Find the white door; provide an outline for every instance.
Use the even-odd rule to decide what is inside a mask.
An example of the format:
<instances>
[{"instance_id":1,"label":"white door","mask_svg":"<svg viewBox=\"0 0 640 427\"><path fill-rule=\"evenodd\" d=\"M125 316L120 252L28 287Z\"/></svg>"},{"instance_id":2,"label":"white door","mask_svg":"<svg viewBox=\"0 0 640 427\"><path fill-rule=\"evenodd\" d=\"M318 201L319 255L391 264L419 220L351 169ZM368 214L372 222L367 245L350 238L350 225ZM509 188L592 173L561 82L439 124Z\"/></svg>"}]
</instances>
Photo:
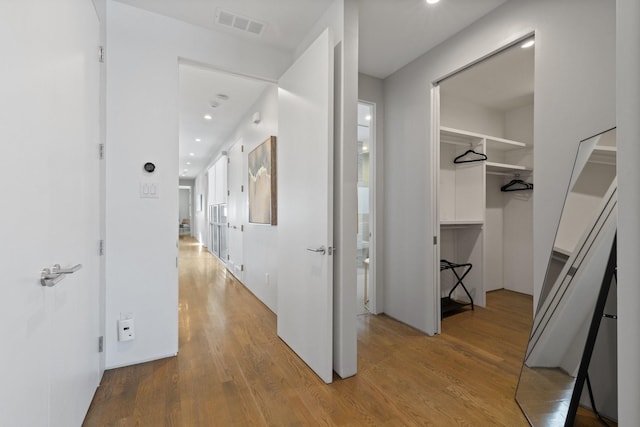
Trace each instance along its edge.
<instances>
[{"instance_id":1,"label":"white door","mask_svg":"<svg viewBox=\"0 0 640 427\"><path fill-rule=\"evenodd\" d=\"M325 30L322 34L281 77L279 84L279 129L277 153L278 169L278 307L277 330L280 337L327 383L332 382L333 257L331 253L333 242L333 119L333 43L329 30Z\"/></svg>"},{"instance_id":2,"label":"white door","mask_svg":"<svg viewBox=\"0 0 640 427\"><path fill-rule=\"evenodd\" d=\"M232 274L242 281L243 277L243 242L244 224L246 216L245 208L246 202L244 187L244 179L246 175L243 159L243 148L241 142L237 142L231 148L228 155L229 161L227 170L228 172L228 220L229 224L228 231L228 267Z\"/></svg>"},{"instance_id":3,"label":"white door","mask_svg":"<svg viewBox=\"0 0 640 427\"><path fill-rule=\"evenodd\" d=\"M0 218L0 263L2 271L0 329L3 345L0 354L0 420L1 425L52 426L81 425L99 381L99 268L98 241L100 237L99 186L100 162L98 158L100 65L97 56L99 41L99 24L92 2L84 0L64 0L53 2L25 0L17 2L0 2L0 46L6 66L0 68L0 179L2 183ZM65 267L82 263L82 269L67 276L53 287L43 287L40 283L40 271L55 264Z\"/></svg>"}]
</instances>

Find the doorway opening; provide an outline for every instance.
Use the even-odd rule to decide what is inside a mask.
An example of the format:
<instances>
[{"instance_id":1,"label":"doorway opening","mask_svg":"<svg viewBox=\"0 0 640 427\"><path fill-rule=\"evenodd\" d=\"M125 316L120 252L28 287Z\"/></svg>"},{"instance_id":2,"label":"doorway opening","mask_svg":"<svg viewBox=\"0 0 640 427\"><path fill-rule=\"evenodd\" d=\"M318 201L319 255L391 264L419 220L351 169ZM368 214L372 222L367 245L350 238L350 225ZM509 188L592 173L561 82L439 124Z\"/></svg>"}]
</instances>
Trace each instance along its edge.
<instances>
[{"instance_id":1,"label":"doorway opening","mask_svg":"<svg viewBox=\"0 0 640 427\"><path fill-rule=\"evenodd\" d=\"M181 236L187 236L191 235L192 213L192 187L185 185L179 185L179 234Z\"/></svg>"},{"instance_id":2,"label":"doorway opening","mask_svg":"<svg viewBox=\"0 0 640 427\"><path fill-rule=\"evenodd\" d=\"M534 40L531 36L439 82L433 89L438 129L434 164L437 186L436 195L437 241L436 260L440 274L437 278L440 299L440 318L471 311L477 307L487 307L487 292L503 292L507 300L533 295L533 216ZM526 297L523 304L533 307Z\"/></svg>"},{"instance_id":3,"label":"doorway opening","mask_svg":"<svg viewBox=\"0 0 640 427\"><path fill-rule=\"evenodd\" d=\"M358 146L357 191L357 210L358 214L357 229L357 246L356 262L357 274L357 306L356 311L358 315L371 312L375 299L375 277L374 240L373 236L374 224L374 203L375 193L373 176L375 172L373 164L375 145L374 135L375 117L374 104L358 101L358 119L357 142Z\"/></svg>"}]
</instances>

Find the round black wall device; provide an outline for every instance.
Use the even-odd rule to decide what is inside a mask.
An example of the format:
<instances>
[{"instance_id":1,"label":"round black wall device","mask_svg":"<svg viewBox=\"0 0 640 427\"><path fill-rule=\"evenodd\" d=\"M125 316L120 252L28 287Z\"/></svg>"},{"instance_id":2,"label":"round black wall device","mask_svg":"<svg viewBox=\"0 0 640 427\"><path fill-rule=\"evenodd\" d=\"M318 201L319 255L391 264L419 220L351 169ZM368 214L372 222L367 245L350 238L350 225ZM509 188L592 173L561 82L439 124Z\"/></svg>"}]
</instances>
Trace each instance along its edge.
<instances>
[{"instance_id":1,"label":"round black wall device","mask_svg":"<svg viewBox=\"0 0 640 427\"><path fill-rule=\"evenodd\" d=\"M152 173L155 171L156 167L154 163L148 162L146 163L145 163L143 167L146 172L148 173Z\"/></svg>"}]
</instances>

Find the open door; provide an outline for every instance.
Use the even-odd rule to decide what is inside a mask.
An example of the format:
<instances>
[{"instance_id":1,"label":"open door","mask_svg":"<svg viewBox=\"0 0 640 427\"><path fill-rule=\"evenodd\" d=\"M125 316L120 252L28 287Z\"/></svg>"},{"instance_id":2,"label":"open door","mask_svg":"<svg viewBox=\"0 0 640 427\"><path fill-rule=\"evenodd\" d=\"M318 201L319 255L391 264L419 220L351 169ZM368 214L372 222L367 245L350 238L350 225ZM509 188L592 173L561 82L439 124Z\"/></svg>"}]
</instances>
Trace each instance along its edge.
<instances>
[{"instance_id":1,"label":"open door","mask_svg":"<svg viewBox=\"0 0 640 427\"><path fill-rule=\"evenodd\" d=\"M279 336L327 383L332 383L333 299L333 72L332 34L327 28L282 76L279 83L279 129L277 155L278 163L278 307L277 330Z\"/></svg>"}]
</instances>

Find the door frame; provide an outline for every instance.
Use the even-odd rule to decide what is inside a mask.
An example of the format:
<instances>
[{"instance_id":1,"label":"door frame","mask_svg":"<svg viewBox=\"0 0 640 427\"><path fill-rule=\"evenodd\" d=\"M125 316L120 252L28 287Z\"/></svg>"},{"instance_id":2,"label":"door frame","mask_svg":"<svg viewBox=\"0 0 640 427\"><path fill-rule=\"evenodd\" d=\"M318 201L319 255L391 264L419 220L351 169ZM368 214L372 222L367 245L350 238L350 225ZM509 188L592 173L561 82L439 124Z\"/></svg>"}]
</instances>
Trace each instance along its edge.
<instances>
[{"instance_id":1,"label":"door frame","mask_svg":"<svg viewBox=\"0 0 640 427\"><path fill-rule=\"evenodd\" d=\"M377 243L378 237L376 232L377 228L377 213L376 209L378 197L377 170L376 164L378 159L378 139L376 138L377 124L377 106L375 102L365 100L358 97L358 104L363 104L369 106L371 110L371 119L369 129L370 134L369 147L369 225L370 234L369 243L369 252L368 283L369 303L367 309L371 314L379 314L383 312L383 308L379 301L378 295L382 293L382 289L378 289L377 272L376 264L377 256Z\"/></svg>"},{"instance_id":2,"label":"door frame","mask_svg":"<svg viewBox=\"0 0 640 427\"><path fill-rule=\"evenodd\" d=\"M440 86L441 82L482 62L530 38L536 38L535 30L530 30L522 33L488 53L473 60L456 69L449 71L430 83L431 109L430 125L431 133L430 137L431 145L429 152L432 157L431 166L431 190L430 211L432 222L432 230L434 250L433 255L432 279L434 284L433 289L433 308L431 312L434 317L434 334L441 334L441 305L440 294L441 290L440 275L440 220L439 201L440 157Z\"/></svg>"},{"instance_id":3,"label":"door frame","mask_svg":"<svg viewBox=\"0 0 640 427\"><path fill-rule=\"evenodd\" d=\"M431 209L431 217L433 229L433 240L432 244L434 245L433 258L432 279L434 284L433 291L433 299L435 306L431 313L433 314L434 334L441 334L441 302L440 263L440 217L439 213L440 209L439 202L440 174L440 88L439 81L431 84L430 95L431 93L431 154L432 158L431 177L432 188L430 205Z\"/></svg>"}]
</instances>

